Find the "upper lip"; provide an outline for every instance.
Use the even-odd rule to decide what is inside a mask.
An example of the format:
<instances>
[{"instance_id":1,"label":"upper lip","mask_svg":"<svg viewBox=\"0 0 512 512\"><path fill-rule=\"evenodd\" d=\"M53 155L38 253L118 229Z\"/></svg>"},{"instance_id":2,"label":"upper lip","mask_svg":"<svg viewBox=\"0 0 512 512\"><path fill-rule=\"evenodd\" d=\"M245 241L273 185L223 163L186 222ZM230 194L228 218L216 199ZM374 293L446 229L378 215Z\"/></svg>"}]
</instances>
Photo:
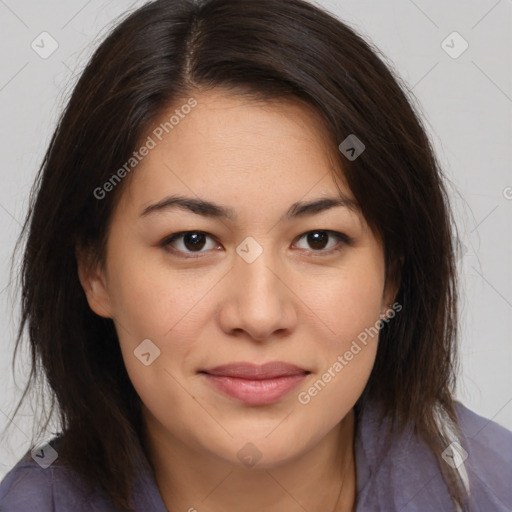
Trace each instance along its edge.
<instances>
[{"instance_id":1,"label":"upper lip","mask_svg":"<svg viewBox=\"0 0 512 512\"><path fill-rule=\"evenodd\" d=\"M308 373L310 372L295 365L279 361L274 361L259 365L247 362L237 362L218 366L201 371L210 375L223 376L239 378L255 380L260 380Z\"/></svg>"}]
</instances>

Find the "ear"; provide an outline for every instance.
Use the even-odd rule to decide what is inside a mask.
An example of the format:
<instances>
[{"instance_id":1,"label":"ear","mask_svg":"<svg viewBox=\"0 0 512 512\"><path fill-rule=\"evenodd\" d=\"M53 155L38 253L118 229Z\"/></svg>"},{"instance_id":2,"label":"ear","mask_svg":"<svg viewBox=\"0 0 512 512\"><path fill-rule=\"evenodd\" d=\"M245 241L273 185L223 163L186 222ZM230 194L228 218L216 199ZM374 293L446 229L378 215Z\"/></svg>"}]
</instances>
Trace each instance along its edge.
<instances>
[{"instance_id":1,"label":"ear","mask_svg":"<svg viewBox=\"0 0 512 512\"><path fill-rule=\"evenodd\" d=\"M76 256L79 281L86 295L89 306L98 315L105 318L112 318L111 303L104 270L92 255L90 251L81 247L77 247L75 252Z\"/></svg>"},{"instance_id":2,"label":"ear","mask_svg":"<svg viewBox=\"0 0 512 512\"><path fill-rule=\"evenodd\" d=\"M400 288L401 278L401 272L405 257L401 256L396 259L394 264L389 267L383 294L381 314L386 314L386 313L394 302Z\"/></svg>"}]
</instances>

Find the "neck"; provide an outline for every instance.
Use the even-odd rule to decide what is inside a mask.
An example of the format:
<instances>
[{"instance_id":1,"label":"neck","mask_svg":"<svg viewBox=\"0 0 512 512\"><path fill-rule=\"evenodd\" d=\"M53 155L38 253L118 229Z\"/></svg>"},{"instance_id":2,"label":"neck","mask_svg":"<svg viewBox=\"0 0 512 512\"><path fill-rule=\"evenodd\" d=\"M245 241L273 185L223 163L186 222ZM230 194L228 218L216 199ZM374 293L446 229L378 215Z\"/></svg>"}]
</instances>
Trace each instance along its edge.
<instances>
[{"instance_id":1,"label":"neck","mask_svg":"<svg viewBox=\"0 0 512 512\"><path fill-rule=\"evenodd\" d=\"M354 414L352 409L340 423L307 452L298 454L285 462L265 467L254 466L249 468L237 466L217 456L187 446L168 433L146 410L143 415L145 426L148 457L153 467L157 485L167 509L175 511L185 511L212 512L222 510L236 510L240 512L262 511L267 512L297 511L320 512L352 512L355 503L356 483L354 448Z\"/></svg>"}]
</instances>

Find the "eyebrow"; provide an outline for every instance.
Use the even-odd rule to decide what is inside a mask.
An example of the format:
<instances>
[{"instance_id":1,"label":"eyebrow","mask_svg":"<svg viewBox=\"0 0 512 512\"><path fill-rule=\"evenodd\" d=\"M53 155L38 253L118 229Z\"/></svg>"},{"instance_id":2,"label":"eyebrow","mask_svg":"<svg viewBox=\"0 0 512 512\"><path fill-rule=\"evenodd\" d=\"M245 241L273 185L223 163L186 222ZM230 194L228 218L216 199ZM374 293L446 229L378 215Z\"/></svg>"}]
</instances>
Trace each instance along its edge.
<instances>
[{"instance_id":1,"label":"eyebrow","mask_svg":"<svg viewBox=\"0 0 512 512\"><path fill-rule=\"evenodd\" d=\"M158 202L145 207L140 216L145 217L155 213L162 212L175 208L177 208L197 214L205 217L231 220L235 220L237 216L234 210L207 200L177 195L171 195ZM321 198L308 202L296 202L292 204L288 210L281 216L280 221L316 214L337 207L345 207L357 213L361 212L359 204L354 200L345 196L338 197L327 197Z\"/></svg>"}]
</instances>

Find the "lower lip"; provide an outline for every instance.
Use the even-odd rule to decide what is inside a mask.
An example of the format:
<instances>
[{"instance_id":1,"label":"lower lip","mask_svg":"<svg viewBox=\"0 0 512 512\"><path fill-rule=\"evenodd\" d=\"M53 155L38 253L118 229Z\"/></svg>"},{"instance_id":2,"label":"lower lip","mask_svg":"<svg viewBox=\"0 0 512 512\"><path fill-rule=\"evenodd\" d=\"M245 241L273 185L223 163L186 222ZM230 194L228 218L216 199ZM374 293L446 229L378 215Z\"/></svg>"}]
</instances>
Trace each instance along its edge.
<instances>
[{"instance_id":1,"label":"lower lip","mask_svg":"<svg viewBox=\"0 0 512 512\"><path fill-rule=\"evenodd\" d=\"M251 380L232 377L204 374L210 384L218 390L229 396L249 405L266 405L274 403L283 397L303 381L307 374L303 373L294 375L258 380Z\"/></svg>"}]
</instances>

